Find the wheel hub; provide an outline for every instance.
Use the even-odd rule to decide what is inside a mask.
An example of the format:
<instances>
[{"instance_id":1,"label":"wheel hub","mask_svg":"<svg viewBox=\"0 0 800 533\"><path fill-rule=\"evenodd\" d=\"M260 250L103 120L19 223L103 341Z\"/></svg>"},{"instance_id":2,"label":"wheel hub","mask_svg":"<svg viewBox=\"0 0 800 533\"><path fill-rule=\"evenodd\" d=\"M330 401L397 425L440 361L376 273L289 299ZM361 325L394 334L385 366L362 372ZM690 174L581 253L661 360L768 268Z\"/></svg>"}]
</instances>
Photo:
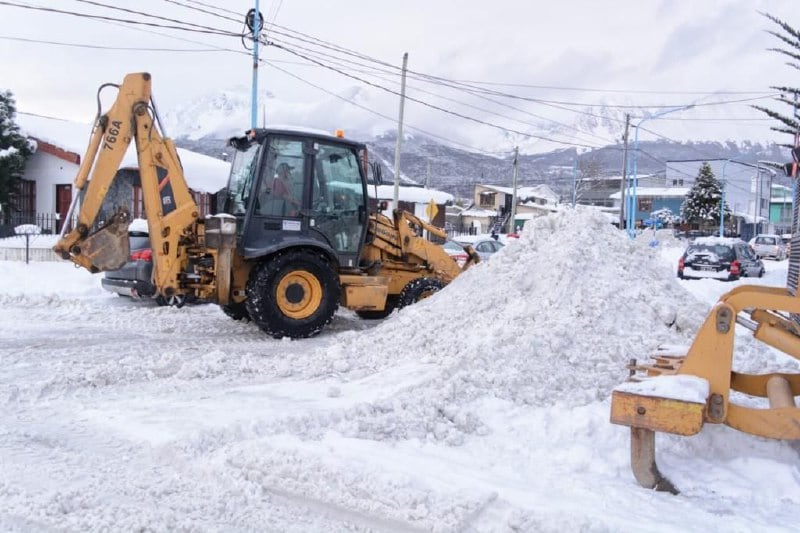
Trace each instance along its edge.
<instances>
[{"instance_id":1,"label":"wheel hub","mask_svg":"<svg viewBox=\"0 0 800 533\"><path fill-rule=\"evenodd\" d=\"M282 278L277 288L277 303L282 313L294 319L302 319L310 317L320 307L323 292L322 287L317 277L307 271L298 270L290 272Z\"/></svg>"}]
</instances>

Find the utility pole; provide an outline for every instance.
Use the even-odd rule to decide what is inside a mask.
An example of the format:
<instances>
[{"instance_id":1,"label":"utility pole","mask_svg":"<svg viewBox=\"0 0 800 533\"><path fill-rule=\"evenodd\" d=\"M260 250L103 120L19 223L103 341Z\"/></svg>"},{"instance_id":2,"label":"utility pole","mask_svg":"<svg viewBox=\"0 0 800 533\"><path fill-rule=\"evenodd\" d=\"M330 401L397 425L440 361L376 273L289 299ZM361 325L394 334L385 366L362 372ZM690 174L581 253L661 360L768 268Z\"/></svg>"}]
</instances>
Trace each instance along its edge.
<instances>
[{"instance_id":1,"label":"utility pole","mask_svg":"<svg viewBox=\"0 0 800 533\"><path fill-rule=\"evenodd\" d=\"M425 188L428 189L430 188L431 178L431 167L430 160L427 160L427 168L426 177Z\"/></svg>"},{"instance_id":2,"label":"utility pole","mask_svg":"<svg viewBox=\"0 0 800 533\"><path fill-rule=\"evenodd\" d=\"M252 33L253 47L252 83L251 104L251 128L257 128L257 113L258 61L259 63L258 52L259 36L263 26L263 17L259 10L259 0L255 0L255 5L254 9L249 10L245 18L245 24Z\"/></svg>"},{"instance_id":3,"label":"utility pole","mask_svg":"<svg viewBox=\"0 0 800 533\"><path fill-rule=\"evenodd\" d=\"M623 154L622 176L620 186L620 204L619 227L621 229L625 228L626 204L626 192L627 170L628 135L630 120L630 114L626 114L625 130L623 136L624 145Z\"/></svg>"},{"instance_id":4,"label":"utility pole","mask_svg":"<svg viewBox=\"0 0 800 533\"><path fill-rule=\"evenodd\" d=\"M573 164L573 185L572 204L573 209L576 205L577 189L577 157Z\"/></svg>"},{"instance_id":5,"label":"utility pole","mask_svg":"<svg viewBox=\"0 0 800 533\"><path fill-rule=\"evenodd\" d=\"M761 176L760 161L757 160L756 167L755 195L754 206L753 235L757 235L759 233L758 228L760 215L761 203L761 199L759 187L760 183Z\"/></svg>"},{"instance_id":6,"label":"utility pole","mask_svg":"<svg viewBox=\"0 0 800 533\"><path fill-rule=\"evenodd\" d=\"M406 85L406 77L408 57L407 51L403 57L403 61L401 83L401 94L399 108L398 128L396 146L394 169L394 182L393 209L398 209L399 205L399 191L400 169L400 158L403 133L403 125L404 105Z\"/></svg>"},{"instance_id":7,"label":"utility pole","mask_svg":"<svg viewBox=\"0 0 800 533\"><path fill-rule=\"evenodd\" d=\"M517 203L517 186L518 164L518 147L515 147L514 154L512 181L512 201L510 218L507 233L516 233L515 223Z\"/></svg>"}]
</instances>

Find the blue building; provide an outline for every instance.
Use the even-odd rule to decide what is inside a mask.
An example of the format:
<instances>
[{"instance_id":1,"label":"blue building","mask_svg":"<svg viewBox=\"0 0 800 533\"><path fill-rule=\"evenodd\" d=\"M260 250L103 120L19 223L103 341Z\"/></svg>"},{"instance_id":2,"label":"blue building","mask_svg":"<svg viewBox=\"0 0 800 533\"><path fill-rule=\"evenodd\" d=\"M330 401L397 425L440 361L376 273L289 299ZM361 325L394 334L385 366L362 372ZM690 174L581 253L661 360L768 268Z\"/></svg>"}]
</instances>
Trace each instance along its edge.
<instances>
[{"instance_id":1,"label":"blue building","mask_svg":"<svg viewBox=\"0 0 800 533\"><path fill-rule=\"evenodd\" d=\"M637 201L636 212L636 225L639 226L643 225L644 221L650 217L650 213L663 209L668 209L676 216L680 216L680 208L690 189L689 187L668 187L638 186L636 190L636 197ZM613 201L615 206L619 208L620 204L621 192L615 192L609 196ZM626 199L631 193L631 188L626 191Z\"/></svg>"}]
</instances>

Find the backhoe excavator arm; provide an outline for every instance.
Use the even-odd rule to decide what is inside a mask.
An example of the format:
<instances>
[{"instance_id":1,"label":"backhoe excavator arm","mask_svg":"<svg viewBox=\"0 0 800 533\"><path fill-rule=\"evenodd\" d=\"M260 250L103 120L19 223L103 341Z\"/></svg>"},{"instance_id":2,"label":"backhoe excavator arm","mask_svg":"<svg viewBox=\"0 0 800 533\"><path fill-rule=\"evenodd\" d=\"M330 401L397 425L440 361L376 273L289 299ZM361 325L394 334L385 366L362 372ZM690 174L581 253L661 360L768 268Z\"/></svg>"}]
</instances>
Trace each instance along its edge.
<instances>
[{"instance_id":1,"label":"backhoe excavator arm","mask_svg":"<svg viewBox=\"0 0 800 533\"><path fill-rule=\"evenodd\" d=\"M181 263L185 258L182 244L197 242L192 229L198 217L198 208L189 191L175 147L171 140L163 137L155 126L153 118L157 117L151 94L151 79L148 73L127 74L119 87L117 98L107 113L102 114L99 109L88 147L74 182L75 192L73 202L59 240L53 249L56 253L93 272L118 269L128 260L129 248L127 228L131 218L126 206L118 207L116 213L108 221L97 221L98 216L131 140L135 140L143 197L153 253L153 281L159 293L169 297L178 289ZM69 227L79 198L81 202L74 227ZM113 84L104 84L101 89Z\"/></svg>"}]
</instances>

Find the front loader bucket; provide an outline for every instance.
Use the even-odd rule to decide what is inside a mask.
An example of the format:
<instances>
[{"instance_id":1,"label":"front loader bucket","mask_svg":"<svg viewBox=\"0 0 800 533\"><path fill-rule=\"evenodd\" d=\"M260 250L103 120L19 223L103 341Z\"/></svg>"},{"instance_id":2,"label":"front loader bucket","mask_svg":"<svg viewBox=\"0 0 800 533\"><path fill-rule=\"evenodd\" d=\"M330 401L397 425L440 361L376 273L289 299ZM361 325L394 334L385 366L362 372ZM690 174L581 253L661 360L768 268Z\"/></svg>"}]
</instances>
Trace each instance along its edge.
<instances>
[{"instance_id":1,"label":"front loader bucket","mask_svg":"<svg viewBox=\"0 0 800 533\"><path fill-rule=\"evenodd\" d=\"M100 271L116 270L120 268L129 260L130 252L130 245L128 233L128 227L131 221L129 211L122 206L111 218L109 222L81 242L79 249L75 251L89 259L93 267Z\"/></svg>"}]
</instances>

